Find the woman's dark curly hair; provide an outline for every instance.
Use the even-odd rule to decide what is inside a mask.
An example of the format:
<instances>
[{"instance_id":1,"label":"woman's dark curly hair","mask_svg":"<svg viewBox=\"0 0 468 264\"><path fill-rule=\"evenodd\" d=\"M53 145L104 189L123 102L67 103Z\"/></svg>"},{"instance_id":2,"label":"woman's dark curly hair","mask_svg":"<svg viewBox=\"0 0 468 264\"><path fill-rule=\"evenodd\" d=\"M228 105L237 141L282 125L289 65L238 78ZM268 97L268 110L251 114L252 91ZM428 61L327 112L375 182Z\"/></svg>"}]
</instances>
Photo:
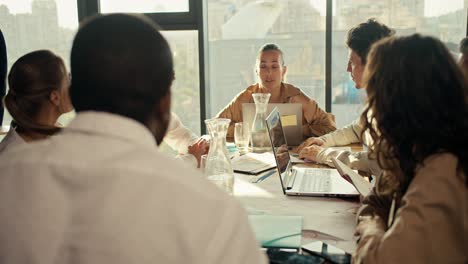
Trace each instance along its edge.
<instances>
[{"instance_id":1,"label":"woman's dark curly hair","mask_svg":"<svg viewBox=\"0 0 468 264\"><path fill-rule=\"evenodd\" d=\"M437 153L451 153L458 157L458 169L468 175L468 85L452 56L442 42L434 38L415 34L410 36L400 37L393 37L379 41L371 49L364 73L364 81L368 96L368 105L361 117L364 127L364 131L368 131L374 141L370 148L371 157L375 157L382 168L394 172L400 192L405 193L414 176L416 167L422 164L427 157Z\"/></svg>"}]
</instances>

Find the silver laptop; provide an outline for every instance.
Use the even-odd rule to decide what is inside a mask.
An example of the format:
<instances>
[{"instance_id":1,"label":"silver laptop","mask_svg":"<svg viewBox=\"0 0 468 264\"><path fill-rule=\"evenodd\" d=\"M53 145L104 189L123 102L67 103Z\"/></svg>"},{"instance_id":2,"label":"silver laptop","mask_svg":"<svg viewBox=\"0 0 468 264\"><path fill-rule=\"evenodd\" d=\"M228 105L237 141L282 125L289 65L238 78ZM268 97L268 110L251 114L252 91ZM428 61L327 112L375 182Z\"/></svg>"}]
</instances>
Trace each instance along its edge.
<instances>
[{"instance_id":1,"label":"silver laptop","mask_svg":"<svg viewBox=\"0 0 468 264\"><path fill-rule=\"evenodd\" d=\"M287 103L283 104L277 103L269 103L267 109L267 116L271 111L272 109L277 108L284 122L283 126L288 146L297 146L303 142L302 114L302 104L296 103ZM243 103L242 106L243 120L244 124L249 124L250 128L252 125L256 110L254 103Z\"/></svg>"},{"instance_id":2,"label":"silver laptop","mask_svg":"<svg viewBox=\"0 0 468 264\"><path fill-rule=\"evenodd\" d=\"M287 147L279 111L277 109L273 109L268 117L266 121L273 152L276 162L281 184L285 195L308 196L321 196L344 197L349 197L358 196L359 194L355 187L350 183L341 177L339 173L336 169L310 168L296 167L292 166L291 159Z\"/></svg>"}]
</instances>

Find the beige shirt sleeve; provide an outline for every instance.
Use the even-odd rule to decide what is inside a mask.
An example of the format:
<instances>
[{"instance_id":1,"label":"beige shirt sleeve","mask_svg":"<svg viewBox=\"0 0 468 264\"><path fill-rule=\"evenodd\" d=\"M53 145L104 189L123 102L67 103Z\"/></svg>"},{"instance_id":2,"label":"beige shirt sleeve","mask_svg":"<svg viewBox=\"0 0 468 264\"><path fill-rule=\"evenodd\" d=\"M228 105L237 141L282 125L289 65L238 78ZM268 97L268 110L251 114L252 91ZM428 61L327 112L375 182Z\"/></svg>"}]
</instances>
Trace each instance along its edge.
<instances>
[{"instance_id":1,"label":"beige shirt sleeve","mask_svg":"<svg viewBox=\"0 0 468 264\"><path fill-rule=\"evenodd\" d=\"M253 102L252 93L247 89L238 94L229 104L216 115L217 118L227 118L232 120L230 124L227 133L227 137L226 135L228 141L233 141L234 135L234 129L235 123L243 121L242 112L242 103L249 103Z\"/></svg>"},{"instance_id":2,"label":"beige shirt sleeve","mask_svg":"<svg viewBox=\"0 0 468 264\"><path fill-rule=\"evenodd\" d=\"M333 149L334 148L323 148L317 155L316 160L318 163L325 164L331 167L335 167L332 161L332 158L335 158L347 165L352 169L361 171L369 173L378 177L382 172L376 160L369 160L367 151L355 152Z\"/></svg>"},{"instance_id":3,"label":"beige shirt sleeve","mask_svg":"<svg viewBox=\"0 0 468 264\"><path fill-rule=\"evenodd\" d=\"M416 174L406 193L403 197L401 207L397 210L395 220L392 226L386 231L371 235L366 239L362 239L354 256L356 263L468 263L467 249L468 231L468 195L465 180L466 175L457 170L457 158L450 154L439 154L426 158L424 166L417 169Z\"/></svg>"},{"instance_id":4,"label":"beige shirt sleeve","mask_svg":"<svg viewBox=\"0 0 468 264\"><path fill-rule=\"evenodd\" d=\"M360 125L359 118L350 124L346 126L331 133L319 137L325 142L324 147L337 146L341 146L350 144L355 143L362 143L361 138L362 126Z\"/></svg>"},{"instance_id":5,"label":"beige shirt sleeve","mask_svg":"<svg viewBox=\"0 0 468 264\"><path fill-rule=\"evenodd\" d=\"M301 91L298 95L292 96L289 103L301 103L303 110L303 133L304 137L319 136L326 134L332 131L336 130L336 126L333 115L322 110L318 105L316 101L312 99L307 96Z\"/></svg>"}]
</instances>

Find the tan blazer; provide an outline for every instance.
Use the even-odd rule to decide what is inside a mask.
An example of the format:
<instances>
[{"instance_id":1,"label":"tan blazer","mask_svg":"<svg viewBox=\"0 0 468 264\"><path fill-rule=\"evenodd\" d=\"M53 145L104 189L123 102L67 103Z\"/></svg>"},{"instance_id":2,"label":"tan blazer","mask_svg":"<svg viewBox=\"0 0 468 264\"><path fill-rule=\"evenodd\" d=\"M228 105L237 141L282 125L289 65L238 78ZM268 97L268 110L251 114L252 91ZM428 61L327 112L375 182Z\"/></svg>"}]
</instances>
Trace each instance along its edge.
<instances>
[{"instance_id":1,"label":"tan blazer","mask_svg":"<svg viewBox=\"0 0 468 264\"><path fill-rule=\"evenodd\" d=\"M361 237L358 247L353 257L353 263L468 263L468 192L466 184L466 176L462 171L457 169L459 162L457 157L449 153L433 155L424 160L424 165L417 168L414 176L396 211L394 219L389 227L387 217L383 216L383 225ZM366 204L365 214L380 211L389 214L390 208L386 202L382 200L372 205ZM379 208L379 204L387 208Z\"/></svg>"},{"instance_id":2,"label":"tan blazer","mask_svg":"<svg viewBox=\"0 0 468 264\"><path fill-rule=\"evenodd\" d=\"M312 136L320 136L336 130L336 126L333 115L322 110L315 101L307 96L299 89L290 84L283 83L281 87L281 103L301 103L303 107L303 132L304 138ZM262 89L260 89L258 83L250 86L240 93L222 110L216 115L216 117L232 119L228 131L227 136L228 140L232 140L234 136L234 123L243 121L242 110L242 103L254 103L252 95L254 93L261 93L266 92Z\"/></svg>"}]
</instances>

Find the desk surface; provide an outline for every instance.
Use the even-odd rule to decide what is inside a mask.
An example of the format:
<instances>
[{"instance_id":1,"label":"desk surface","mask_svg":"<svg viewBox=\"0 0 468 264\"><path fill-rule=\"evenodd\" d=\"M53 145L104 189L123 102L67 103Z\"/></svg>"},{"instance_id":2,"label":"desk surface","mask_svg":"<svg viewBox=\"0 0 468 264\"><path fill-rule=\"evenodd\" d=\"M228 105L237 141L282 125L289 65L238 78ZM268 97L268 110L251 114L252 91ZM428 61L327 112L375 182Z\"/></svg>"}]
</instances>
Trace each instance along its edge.
<instances>
[{"instance_id":1,"label":"desk surface","mask_svg":"<svg viewBox=\"0 0 468 264\"><path fill-rule=\"evenodd\" d=\"M250 214L298 215L303 216L303 232L302 245L316 240L320 240L341 248L349 252L354 252L355 248L355 243L353 239L353 235L356 223L356 213L360 205L358 198L347 199L324 197L310 197L288 196L283 194L278 174L277 172L259 183L253 183L258 176L253 176L242 174L235 174L236 179L234 189L234 194L242 203ZM320 165L310 163L305 166L314 167L324 167ZM355 151L362 150L357 147Z\"/></svg>"}]
</instances>

